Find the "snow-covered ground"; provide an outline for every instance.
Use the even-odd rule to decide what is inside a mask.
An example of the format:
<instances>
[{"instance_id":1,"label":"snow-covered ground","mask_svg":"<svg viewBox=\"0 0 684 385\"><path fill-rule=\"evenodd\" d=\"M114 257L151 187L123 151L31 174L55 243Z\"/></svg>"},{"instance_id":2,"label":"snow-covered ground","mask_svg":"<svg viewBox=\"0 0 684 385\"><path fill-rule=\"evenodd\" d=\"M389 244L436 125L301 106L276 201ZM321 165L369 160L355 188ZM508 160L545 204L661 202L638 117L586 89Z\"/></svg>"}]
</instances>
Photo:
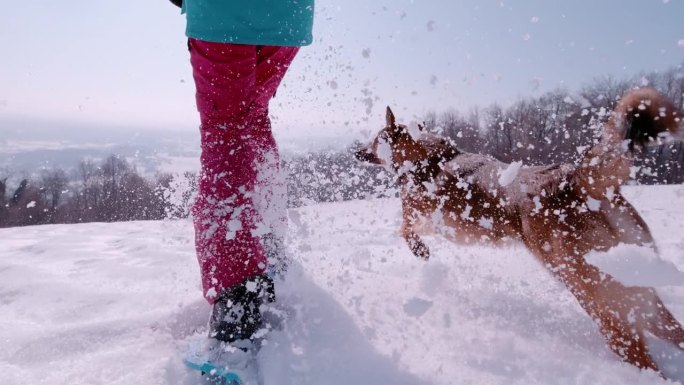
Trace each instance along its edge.
<instances>
[{"instance_id":1,"label":"snow-covered ground","mask_svg":"<svg viewBox=\"0 0 684 385\"><path fill-rule=\"evenodd\" d=\"M435 236L427 238L433 257L427 264L414 258L398 235L400 201L389 199L318 205L291 211L291 249L295 260L286 281L278 286L280 302L295 310L283 331L274 332L260 355L266 385L435 384L667 384L654 373L642 372L620 361L608 350L594 325L562 286L553 280L520 244L500 248L455 245ZM188 338L204 331L210 307L202 301L193 247L192 225L187 221L44 226L0 230L0 385L49 384L189 384L195 378L183 368L178 353ZM657 241L661 257L628 248L593 257L596 262L640 283L652 283L675 315L684 321L684 275L677 268L684 270L684 186L628 187L625 192L647 220Z\"/></svg>"}]
</instances>

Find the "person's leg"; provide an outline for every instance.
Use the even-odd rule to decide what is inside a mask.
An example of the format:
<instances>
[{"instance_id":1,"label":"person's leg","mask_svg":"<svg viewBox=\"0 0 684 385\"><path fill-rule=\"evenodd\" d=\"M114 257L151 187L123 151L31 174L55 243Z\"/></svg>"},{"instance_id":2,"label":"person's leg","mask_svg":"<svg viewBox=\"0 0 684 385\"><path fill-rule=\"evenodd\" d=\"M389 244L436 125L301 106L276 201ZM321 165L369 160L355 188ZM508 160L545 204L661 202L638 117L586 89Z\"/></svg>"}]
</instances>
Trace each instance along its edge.
<instances>
[{"instance_id":1,"label":"person's leg","mask_svg":"<svg viewBox=\"0 0 684 385\"><path fill-rule=\"evenodd\" d=\"M190 39L191 60L197 91L197 104L201 119L202 166L198 197L193 210L196 234L196 248L201 270L205 298L214 305L210 325L210 337L227 342L251 338L253 332L262 327L260 304L274 301L273 282L263 274L267 261L261 241L273 232L273 222L279 222L284 228L286 195L278 196L270 191L278 184L279 157L268 117L268 105L297 49L276 49L244 45L212 43ZM283 210L271 215L278 202L282 203Z\"/></svg>"},{"instance_id":2,"label":"person's leg","mask_svg":"<svg viewBox=\"0 0 684 385\"><path fill-rule=\"evenodd\" d=\"M266 266L266 259L258 237L253 233L257 225L257 214L252 200L257 178L257 160L255 154L261 151L254 147L261 144L253 138L263 136L251 123L251 108L257 97L257 46L214 43L190 39L189 45L197 93L196 97L201 119L201 172L198 197L193 210L196 235L196 249L200 267L205 298L212 304L222 292L263 272Z\"/></svg>"},{"instance_id":3,"label":"person's leg","mask_svg":"<svg viewBox=\"0 0 684 385\"><path fill-rule=\"evenodd\" d=\"M286 181L280 170L280 156L272 134L268 106L300 47L289 47L259 46L257 52L256 77L256 98L251 110L253 116L252 120L260 128L261 135L254 138L261 142L254 148L261 148L264 152L258 155L260 166L258 170L256 195L254 199L255 206L260 216L263 230L261 238L268 260L268 274L284 272L286 265L286 259L284 247L284 239L287 228L287 188Z\"/></svg>"}]
</instances>

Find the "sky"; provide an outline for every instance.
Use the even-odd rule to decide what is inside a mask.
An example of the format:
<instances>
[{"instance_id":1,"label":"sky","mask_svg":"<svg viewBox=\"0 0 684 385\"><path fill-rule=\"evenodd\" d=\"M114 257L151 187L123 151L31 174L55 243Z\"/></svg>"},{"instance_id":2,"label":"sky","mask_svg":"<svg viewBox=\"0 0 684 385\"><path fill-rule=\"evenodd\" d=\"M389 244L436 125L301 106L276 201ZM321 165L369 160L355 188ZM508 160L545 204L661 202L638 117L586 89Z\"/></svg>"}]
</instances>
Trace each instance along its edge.
<instances>
[{"instance_id":1,"label":"sky","mask_svg":"<svg viewBox=\"0 0 684 385\"><path fill-rule=\"evenodd\" d=\"M313 45L301 50L271 106L276 138L285 141L336 141L365 136L382 125L385 105L391 105L401 120L417 119L427 111L454 108L464 111L475 105L504 104L559 87L574 90L600 76L628 77L642 71L659 71L684 63L684 0L527 0L523 1L465 0L317 0ZM163 132L198 130L198 118L194 102L194 89L184 33L185 20L178 10L166 0L69 0L62 2L0 0L6 16L0 26L0 46L4 50L0 76L0 130L12 119L84 123L96 130L114 126Z\"/></svg>"}]
</instances>

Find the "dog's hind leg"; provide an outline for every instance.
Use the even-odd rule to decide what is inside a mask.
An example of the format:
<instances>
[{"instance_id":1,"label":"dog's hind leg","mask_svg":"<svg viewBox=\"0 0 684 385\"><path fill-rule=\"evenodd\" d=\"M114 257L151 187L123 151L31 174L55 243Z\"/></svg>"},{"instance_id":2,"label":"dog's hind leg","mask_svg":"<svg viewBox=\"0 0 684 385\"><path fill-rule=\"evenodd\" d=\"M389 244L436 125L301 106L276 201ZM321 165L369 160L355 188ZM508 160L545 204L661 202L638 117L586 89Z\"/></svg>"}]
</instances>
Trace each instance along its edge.
<instances>
[{"instance_id":1,"label":"dog's hind leg","mask_svg":"<svg viewBox=\"0 0 684 385\"><path fill-rule=\"evenodd\" d=\"M625 289L633 307L641 310L640 320L643 324L644 329L651 333L656 337L660 339L668 342L680 349L684 350L684 329L682 326L667 308L657 294L654 288L647 287L626 287Z\"/></svg>"},{"instance_id":2,"label":"dog's hind leg","mask_svg":"<svg viewBox=\"0 0 684 385\"><path fill-rule=\"evenodd\" d=\"M644 361L636 359L632 362L631 358L639 358L628 348L643 345L642 352L647 352L646 346L648 342L643 337L648 333L680 350L684 351L684 330L682 326L665 306L653 287L624 286L607 275L601 284L597 286L597 292L594 299L602 305L599 310L601 331L605 335L610 337L612 332L619 337L621 332L624 336L621 341L616 341L614 337L610 339L611 348L619 355L639 367L643 368L651 366L642 366ZM625 357L615 348L625 346L625 341L629 342ZM631 334L637 341L628 339Z\"/></svg>"},{"instance_id":3,"label":"dog's hind leg","mask_svg":"<svg viewBox=\"0 0 684 385\"><path fill-rule=\"evenodd\" d=\"M651 333L656 337L684 350L684 328L666 307L653 288L647 287L623 287L623 296L629 298L627 302L636 308L641 310L641 321L645 330ZM651 248L657 253L658 251L651 233L646 223L633 206L621 194L616 194L611 205L602 209L615 233L615 243L633 244Z\"/></svg>"},{"instance_id":4,"label":"dog's hind leg","mask_svg":"<svg viewBox=\"0 0 684 385\"><path fill-rule=\"evenodd\" d=\"M558 236L530 238L524 239L525 243L551 273L567 287L590 317L596 321L611 350L624 360L642 369L650 369L659 372L659 368L649 352L644 333L648 329L641 320L648 317L657 306L655 292L648 288L634 287L626 287L594 266L586 262L583 256L566 247L570 243ZM647 292L654 294L648 296L642 295Z\"/></svg>"}]
</instances>

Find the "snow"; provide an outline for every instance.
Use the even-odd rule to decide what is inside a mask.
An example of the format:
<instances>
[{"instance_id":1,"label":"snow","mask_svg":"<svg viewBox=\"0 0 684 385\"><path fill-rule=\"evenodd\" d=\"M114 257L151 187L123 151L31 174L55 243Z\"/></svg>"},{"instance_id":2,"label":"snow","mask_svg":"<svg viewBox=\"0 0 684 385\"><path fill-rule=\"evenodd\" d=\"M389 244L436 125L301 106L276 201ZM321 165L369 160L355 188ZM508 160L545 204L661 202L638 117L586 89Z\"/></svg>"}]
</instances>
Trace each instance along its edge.
<instances>
[{"instance_id":1,"label":"snow","mask_svg":"<svg viewBox=\"0 0 684 385\"><path fill-rule=\"evenodd\" d=\"M385 166L389 167L392 163L392 149L387 139L383 137L378 140L376 151L377 157L382 161Z\"/></svg>"},{"instance_id":2,"label":"snow","mask_svg":"<svg viewBox=\"0 0 684 385\"><path fill-rule=\"evenodd\" d=\"M419 298L411 298L403 305L403 309L405 314L412 317L419 318L425 314L432 306L433 304L431 301Z\"/></svg>"},{"instance_id":3,"label":"snow","mask_svg":"<svg viewBox=\"0 0 684 385\"><path fill-rule=\"evenodd\" d=\"M643 286L660 286L664 285L675 286L679 286L684 285L684 273L678 269L676 265L670 261L664 260L651 248L635 246L636 245L620 245L606 252L596 252L590 253L587 257L588 261L605 271L608 271L622 282L628 285Z\"/></svg>"},{"instance_id":4,"label":"snow","mask_svg":"<svg viewBox=\"0 0 684 385\"><path fill-rule=\"evenodd\" d=\"M277 282L278 301L292 312L283 330L272 333L259 356L266 385L309 384L658 384L672 383L617 360L605 345L593 322L585 315L571 295L545 271L523 247L515 243L501 247L455 245L438 237L425 237L433 255L429 263L414 258L399 235L400 203L396 198L309 206L290 211L290 248L295 259L284 282ZM181 365L178 352L188 340L204 334L210 309L202 298L194 252L192 224L186 220L169 221L46 226L0 229L0 385L65 384L197 384L196 378ZM606 253L596 253L590 258L609 272L636 283L654 285L675 316L684 321L684 239L684 186L626 187L626 194L644 216L654 234L660 255L626 244Z\"/></svg>"},{"instance_id":5,"label":"snow","mask_svg":"<svg viewBox=\"0 0 684 385\"><path fill-rule=\"evenodd\" d=\"M601 205L601 201L588 196L586 202L587 208L591 211L598 212L600 209Z\"/></svg>"},{"instance_id":6,"label":"snow","mask_svg":"<svg viewBox=\"0 0 684 385\"><path fill-rule=\"evenodd\" d=\"M505 169L500 171L498 181L501 186L506 186L513 182L517 176L522 166L522 161L518 161L510 163Z\"/></svg>"}]
</instances>

